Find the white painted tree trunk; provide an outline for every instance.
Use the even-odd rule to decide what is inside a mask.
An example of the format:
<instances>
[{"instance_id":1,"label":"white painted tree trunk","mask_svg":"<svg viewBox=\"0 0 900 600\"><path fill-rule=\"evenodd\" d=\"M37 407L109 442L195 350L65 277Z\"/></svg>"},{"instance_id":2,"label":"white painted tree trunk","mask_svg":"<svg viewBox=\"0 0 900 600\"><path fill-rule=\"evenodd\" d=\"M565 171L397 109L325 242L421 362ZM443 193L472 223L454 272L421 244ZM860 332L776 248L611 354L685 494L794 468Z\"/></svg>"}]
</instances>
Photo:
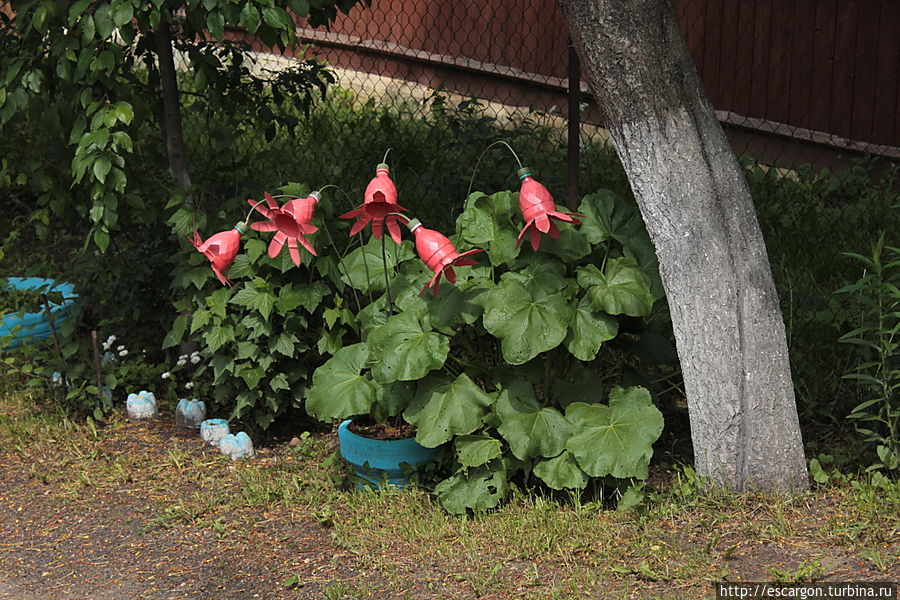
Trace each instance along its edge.
<instances>
[{"instance_id":1,"label":"white painted tree trunk","mask_svg":"<svg viewBox=\"0 0 900 600\"><path fill-rule=\"evenodd\" d=\"M807 490L808 479L791 378L784 327L765 247L744 175L703 90L668 0L558 0L577 48L592 93L605 114L612 140L622 161L656 250L671 312L686 390L697 473L732 489Z\"/></svg>"}]
</instances>

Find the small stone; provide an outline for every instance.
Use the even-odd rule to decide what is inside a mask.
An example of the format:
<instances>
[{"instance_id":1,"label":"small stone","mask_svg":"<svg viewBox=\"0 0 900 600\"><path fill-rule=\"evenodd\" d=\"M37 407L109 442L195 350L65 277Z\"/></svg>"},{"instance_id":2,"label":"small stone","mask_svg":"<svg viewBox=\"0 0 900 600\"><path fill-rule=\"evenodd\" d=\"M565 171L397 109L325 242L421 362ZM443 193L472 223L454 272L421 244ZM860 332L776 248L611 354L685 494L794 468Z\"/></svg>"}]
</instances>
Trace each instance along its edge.
<instances>
[{"instance_id":1,"label":"small stone","mask_svg":"<svg viewBox=\"0 0 900 600\"><path fill-rule=\"evenodd\" d=\"M290 447L294 447L298 446L301 442L301 439L297 437L294 437L290 440L289 445Z\"/></svg>"}]
</instances>

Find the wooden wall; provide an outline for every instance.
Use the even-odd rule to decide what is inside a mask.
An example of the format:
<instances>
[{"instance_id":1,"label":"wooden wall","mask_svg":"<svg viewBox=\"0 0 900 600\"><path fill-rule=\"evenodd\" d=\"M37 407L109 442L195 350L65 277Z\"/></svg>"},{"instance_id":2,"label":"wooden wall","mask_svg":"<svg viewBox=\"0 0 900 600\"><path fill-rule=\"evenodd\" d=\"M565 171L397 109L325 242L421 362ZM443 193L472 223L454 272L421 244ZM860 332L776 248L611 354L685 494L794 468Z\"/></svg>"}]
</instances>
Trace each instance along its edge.
<instances>
[{"instance_id":1,"label":"wooden wall","mask_svg":"<svg viewBox=\"0 0 900 600\"><path fill-rule=\"evenodd\" d=\"M745 125L751 128L759 121L812 131L860 142L900 148L900 0L673 0L685 37L707 91L716 109L729 112L732 126L745 117L754 118ZM528 75L521 85L522 105L529 105L528 89L536 84L562 92L567 72L567 31L553 0L416 0L373 0L371 9L354 8L349 16L340 16L328 35L311 31L309 41L321 41L323 54L336 65L362 69L367 61L351 57L354 47L371 54L373 46L359 47L358 42L385 42L368 62L369 68L378 64L379 74L409 78L428 84L434 78L448 77L450 89L462 85L461 93L475 93L491 69L510 68ZM449 75L438 67L446 61L455 73ZM462 73L471 62L472 73Z\"/></svg>"}]
</instances>

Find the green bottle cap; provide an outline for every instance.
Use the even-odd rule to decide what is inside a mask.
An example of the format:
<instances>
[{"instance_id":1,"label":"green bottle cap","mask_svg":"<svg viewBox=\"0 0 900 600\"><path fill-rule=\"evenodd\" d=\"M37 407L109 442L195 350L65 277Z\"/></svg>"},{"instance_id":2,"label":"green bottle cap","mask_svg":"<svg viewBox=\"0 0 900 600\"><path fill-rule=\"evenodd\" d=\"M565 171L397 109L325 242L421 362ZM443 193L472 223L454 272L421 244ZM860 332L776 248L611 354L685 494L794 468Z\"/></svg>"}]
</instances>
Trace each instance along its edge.
<instances>
[{"instance_id":1,"label":"green bottle cap","mask_svg":"<svg viewBox=\"0 0 900 600\"><path fill-rule=\"evenodd\" d=\"M376 168L376 171L382 169L390 171L389 165L386 163L379 163Z\"/></svg>"},{"instance_id":2,"label":"green bottle cap","mask_svg":"<svg viewBox=\"0 0 900 600\"><path fill-rule=\"evenodd\" d=\"M530 167L522 167L517 171L517 175L519 179L522 179L528 176L532 176L532 171Z\"/></svg>"},{"instance_id":3,"label":"green bottle cap","mask_svg":"<svg viewBox=\"0 0 900 600\"><path fill-rule=\"evenodd\" d=\"M239 222L233 227L242 235L246 233L246 223L244 222Z\"/></svg>"},{"instance_id":4,"label":"green bottle cap","mask_svg":"<svg viewBox=\"0 0 900 600\"><path fill-rule=\"evenodd\" d=\"M416 228L421 227L421 222L417 219L415 218L411 218L406 224L410 232L414 232Z\"/></svg>"}]
</instances>

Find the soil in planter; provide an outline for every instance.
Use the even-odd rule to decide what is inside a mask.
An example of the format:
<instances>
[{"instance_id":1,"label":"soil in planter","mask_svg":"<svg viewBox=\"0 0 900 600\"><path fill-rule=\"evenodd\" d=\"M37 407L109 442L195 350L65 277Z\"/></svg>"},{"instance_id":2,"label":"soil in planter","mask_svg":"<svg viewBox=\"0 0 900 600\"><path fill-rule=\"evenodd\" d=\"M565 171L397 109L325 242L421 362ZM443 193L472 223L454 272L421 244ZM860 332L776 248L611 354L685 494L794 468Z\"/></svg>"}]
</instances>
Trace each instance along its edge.
<instances>
[{"instance_id":1,"label":"soil in planter","mask_svg":"<svg viewBox=\"0 0 900 600\"><path fill-rule=\"evenodd\" d=\"M355 420L350 423L348 429L352 432L363 437L381 440L397 440L415 437L416 433L416 428L412 425L403 421L396 423L375 423L368 417Z\"/></svg>"},{"instance_id":2,"label":"soil in planter","mask_svg":"<svg viewBox=\"0 0 900 600\"><path fill-rule=\"evenodd\" d=\"M0 314L24 312L40 312L44 310L43 297L45 294L51 305L63 303L63 295L59 292L52 292L48 293L38 289L16 289L11 287L5 278L0 278Z\"/></svg>"}]
</instances>

